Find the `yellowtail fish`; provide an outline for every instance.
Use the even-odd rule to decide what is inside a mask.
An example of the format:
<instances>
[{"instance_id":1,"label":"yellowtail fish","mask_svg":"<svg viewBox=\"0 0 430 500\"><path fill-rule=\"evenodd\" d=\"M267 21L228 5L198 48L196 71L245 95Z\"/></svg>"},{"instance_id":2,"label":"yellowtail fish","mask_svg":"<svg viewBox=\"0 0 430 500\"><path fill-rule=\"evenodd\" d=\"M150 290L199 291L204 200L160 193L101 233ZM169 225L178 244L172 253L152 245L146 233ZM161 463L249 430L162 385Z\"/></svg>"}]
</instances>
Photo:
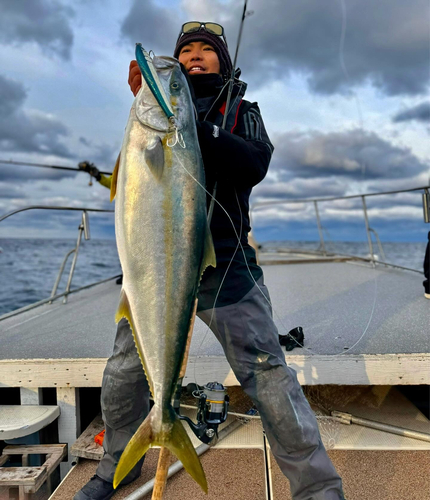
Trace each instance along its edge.
<instances>
[{"instance_id":1,"label":"yellowtail fish","mask_svg":"<svg viewBox=\"0 0 430 500\"><path fill-rule=\"evenodd\" d=\"M125 317L130 324L137 349L153 396L154 404L149 414L131 439L119 460L114 479L114 488L119 484L148 449L153 446L167 447L181 461L188 472L207 493L207 483L200 461L188 436L172 406L172 401L182 363L195 301L202 272L209 265L215 266L215 253L207 222L205 191L197 184L205 185L204 172L195 124L193 105L187 82L176 59L165 57L154 57L151 62L158 78L157 85L162 85L163 94L169 101L174 117L168 118L154 95L153 90L144 80L132 106L121 151L112 180L111 199L116 196L115 223L117 246L123 273L123 286L115 322Z\"/></svg>"}]
</instances>

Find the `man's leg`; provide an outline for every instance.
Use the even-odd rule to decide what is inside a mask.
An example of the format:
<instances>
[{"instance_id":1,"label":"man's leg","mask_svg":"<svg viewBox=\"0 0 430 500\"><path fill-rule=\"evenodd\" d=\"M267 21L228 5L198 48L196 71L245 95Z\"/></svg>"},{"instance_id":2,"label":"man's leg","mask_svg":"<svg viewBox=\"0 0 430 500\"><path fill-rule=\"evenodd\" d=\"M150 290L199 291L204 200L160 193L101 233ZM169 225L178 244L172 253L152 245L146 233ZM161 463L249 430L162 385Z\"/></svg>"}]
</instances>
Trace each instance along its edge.
<instances>
[{"instance_id":1,"label":"man's leg","mask_svg":"<svg viewBox=\"0 0 430 500\"><path fill-rule=\"evenodd\" d=\"M113 354L108 361L103 375L101 399L102 413L106 431L103 444L104 455L97 469L97 475L106 481L113 482L113 478L117 464L124 449L133 435L149 412L149 388L127 319L121 319L118 325ZM130 472L121 484L127 484L139 476L143 461L143 457Z\"/></svg>"},{"instance_id":2,"label":"man's leg","mask_svg":"<svg viewBox=\"0 0 430 500\"><path fill-rule=\"evenodd\" d=\"M425 290L425 296L426 298L430 298L430 231L428 234L428 240L423 264L425 280L424 279L423 283Z\"/></svg>"},{"instance_id":3,"label":"man's leg","mask_svg":"<svg viewBox=\"0 0 430 500\"><path fill-rule=\"evenodd\" d=\"M221 343L227 358L236 376L247 394L252 398L260 413L263 425L273 453L282 471L290 481L292 495L294 500L343 500L341 480L330 460L322 443L316 419L297 380L296 372L286 365L284 354L279 343L277 330L273 320L268 291L261 278L256 286L236 304L215 309L213 322L210 326ZM199 312L199 317L208 324L213 310Z\"/></svg>"},{"instance_id":4,"label":"man's leg","mask_svg":"<svg viewBox=\"0 0 430 500\"><path fill-rule=\"evenodd\" d=\"M103 443L104 455L98 466L96 473L84 487L76 493L74 500L108 500L114 495L113 480L117 464L125 447L144 419L149 412L149 387L134 342L127 320L122 319L118 325L113 354L108 361L103 375L101 400L102 412L106 430ZM120 484L126 484L134 480L139 476L144 458L142 458Z\"/></svg>"}]
</instances>

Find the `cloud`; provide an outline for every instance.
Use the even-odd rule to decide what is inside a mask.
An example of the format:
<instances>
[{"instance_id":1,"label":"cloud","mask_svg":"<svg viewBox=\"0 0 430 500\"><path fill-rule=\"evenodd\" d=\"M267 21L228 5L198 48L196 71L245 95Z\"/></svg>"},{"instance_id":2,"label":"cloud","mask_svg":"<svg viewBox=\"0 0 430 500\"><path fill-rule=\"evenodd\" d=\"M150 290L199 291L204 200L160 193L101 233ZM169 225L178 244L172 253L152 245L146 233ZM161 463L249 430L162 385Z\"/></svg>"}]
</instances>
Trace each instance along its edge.
<instances>
[{"instance_id":1,"label":"cloud","mask_svg":"<svg viewBox=\"0 0 430 500\"><path fill-rule=\"evenodd\" d=\"M246 19L239 53L238 64L242 69L244 78L262 85L273 79L286 79L293 71L307 76L310 88L315 92L326 95L350 91L353 87L369 83L388 96L425 94L429 84L429 41L428 0L418 0L409 3L402 0L347 0L325 2L310 0L254 0L251 7L255 14ZM232 56L235 49L242 4L231 0L227 3L218 1L219 14L215 16L206 1L206 11L214 16L210 19L223 24L226 30ZM189 1L191 12L195 2ZM202 14L202 7L198 10Z\"/></svg>"},{"instance_id":2,"label":"cloud","mask_svg":"<svg viewBox=\"0 0 430 500\"><path fill-rule=\"evenodd\" d=\"M132 43L141 42L146 50L153 50L158 54L169 55L173 54L176 38L181 26L172 8L164 8L155 4L153 0L134 0L129 12L121 24L121 36Z\"/></svg>"},{"instance_id":3,"label":"cloud","mask_svg":"<svg viewBox=\"0 0 430 500\"><path fill-rule=\"evenodd\" d=\"M68 130L65 125L52 115L36 110L27 110L22 107L26 97L26 93L21 83L0 75L0 146L3 152L15 152L38 153L46 155L53 155L68 158L75 157L59 139L68 135Z\"/></svg>"},{"instance_id":4,"label":"cloud","mask_svg":"<svg viewBox=\"0 0 430 500\"><path fill-rule=\"evenodd\" d=\"M430 122L430 102L424 102L407 110L397 113L393 118L393 122L413 121L412 120L423 122Z\"/></svg>"},{"instance_id":5,"label":"cloud","mask_svg":"<svg viewBox=\"0 0 430 500\"><path fill-rule=\"evenodd\" d=\"M355 87L369 83L386 95L414 95L426 93L429 83L428 59L429 53L428 0L417 0L408 3L403 0L378 0L377 4L372 0L344 0L328 2L320 2L313 0L253 0L251 8L255 14L246 18L239 52L238 65L242 68L244 79L262 85L273 79L284 80L294 72L306 75L310 89L321 94L349 93ZM185 21L197 19L210 20L222 24L225 28L232 59L234 55L243 3L232 1L182 0L181 7L187 17L180 18L174 10L157 6L153 0L134 0L132 6L121 27L122 36L133 42L139 41L153 45L147 47L171 55L181 24Z\"/></svg>"},{"instance_id":6,"label":"cloud","mask_svg":"<svg viewBox=\"0 0 430 500\"><path fill-rule=\"evenodd\" d=\"M254 202L290 198L304 198L313 197L311 198L334 196L343 196L347 190L349 184L344 180L330 175L330 177L302 178L294 178L288 181L280 182L275 181L269 182L264 182L255 187L253 191L253 198Z\"/></svg>"},{"instance_id":7,"label":"cloud","mask_svg":"<svg viewBox=\"0 0 430 500\"><path fill-rule=\"evenodd\" d=\"M95 143L95 142L89 140L84 137L80 137L79 142L87 148L89 161L93 163L97 166L99 170L108 171L113 171L115 164L117 158L120 151L120 144Z\"/></svg>"},{"instance_id":8,"label":"cloud","mask_svg":"<svg viewBox=\"0 0 430 500\"><path fill-rule=\"evenodd\" d=\"M331 133L325 134L318 132L301 133L291 132L274 137L275 151L271 167L278 175L278 179L286 181L299 177L303 178L324 177L333 175L358 181L363 180L391 178L409 178L429 170L429 165L416 157L409 148L396 146L380 137L376 133L357 130L353 130L341 133Z\"/></svg>"},{"instance_id":9,"label":"cloud","mask_svg":"<svg viewBox=\"0 0 430 500\"><path fill-rule=\"evenodd\" d=\"M56 0L0 0L0 43L7 45L19 45L32 42L38 44L45 54L58 56L63 59L68 60L71 56L71 48L73 44L73 32L69 21L74 15L74 10L70 7L62 4Z\"/></svg>"},{"instance_id":10,"label":"cloud","mask_svg":"<svg viewBox=\"0 0 430 500\"><path fill-rule=\"evenodd\" d=\"M21 199L26 197L26 195L23 191L22 187L20 186L15 186L11 184L5 183L0 182L0 198L3 199L7 198L8 199Z\"/></svg>"}]
</instances>

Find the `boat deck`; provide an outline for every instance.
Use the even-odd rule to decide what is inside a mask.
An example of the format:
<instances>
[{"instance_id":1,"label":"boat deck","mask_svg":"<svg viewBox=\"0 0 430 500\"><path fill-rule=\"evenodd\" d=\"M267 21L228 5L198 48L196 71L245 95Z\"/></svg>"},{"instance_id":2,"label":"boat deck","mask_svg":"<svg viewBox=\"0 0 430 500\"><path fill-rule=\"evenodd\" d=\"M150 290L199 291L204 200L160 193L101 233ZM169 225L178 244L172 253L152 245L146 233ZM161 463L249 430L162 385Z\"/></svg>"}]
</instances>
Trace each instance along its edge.
<instances>
[{"instance_id":1,"label":"boat deck","mask_svg":"<svg viewBox=\"0 0 430 500\"><path fill-rule=\"evenodd\" d=\"M342 477L347 500L368 500L372 498L380 498L386 500L430 500L430 481L427 473L430 454L430 443L354 424L346 425L318 416L322 439L336 468ZM168 480L165 498L202 499L228 498L241 499L291 499L288 480L284 477L277 465L263 436L261 422L257 417L247 421L239 417L240 425L200 457L208 480L209 496L203 494L187 473L182 470ZM426 433L429 429L429 422L398 390L383 387L363 392L360 398L338 406L341 410L362 417ZM99 415L70 449L73 456L91 458L91 460L80 458L50 500L59 500L72 497L92 476L103 453L102 447L94 442L94 437L104 426ZM157 466L158 450L153 449L148 452L140 478L136 482L121 489L114 495L114 499L150 498L150 494L142 495L142 489L147 482L153 480ZM246 398L239 388L230 389L233 412L246 404ZM220 435L231 426L237 425L239 418L231 414L226 422L220 426ZM189 407L181 406L181 413L194 419L196 413ZM201 444L185 424L187 431L195 447ZM264 456L265 450L268 456L267 469ZM265 493L270 487L270 494Z\"/></svg>"},{"instance_id":2,"label":"boat deck","mask_svg":"<svg viewBox=\"0 0 430 500\"><path fill-rule=\"evenodd\" d=\"M297 371L300 383L305 385L326 384L358 384L365 385L430 384L430 302L423 297L422 276L416 273L379 266L375 269L368 264L357 262L332 262L316 263L309 259L309 263L264 265L265 281L270 291L274 312L274 319L280 333L285 334L294 327L302 325L305 335L304 347L286 353L287 362ZM114 317L121 287L110 281L70 295L66 305L59 300L50 305L46 304L0 321L1 348L0 353L0 386L49 387L99 387L106 360L112 351L115 334ZM228 385L237 385L236 380L224 356L221 346L204 323L197 319L193 335L186 381L205 382L209 379L216 379Z\"/></svg>"},{"instance_id":3,"label":"boat deck","mask_svg":"<svg viewBox=\"0 0 430 500\"><path fill-rule=\"evenodd\" d=\"M342 479L347 500L430 500L430 483L428 475L429 451L351 451L329 450L329 455ZM184 470L168 480L163 500L191 499L196 500L218 500L223 499L246 500L261 500L266 498L263 451L259 450L223 450L209 450L200 458L207 477L209 488L208 495L204 494ZM76 492L94 475L97 465L96 461L84 460L75 466L50 499L55 500L71 499ZM133 483L121 489L113 496L112 500L125 499L148 481L155 476L159 450L153 449L148 452L141 476ZM288 480L284 477L276 463L272 457L272 495L271 500L291 500ZM152 496L148 494L143 498L148 499Z\"/></svg>"},{"instance_id":4,"label":"boat deck","mask_svg":"<svg viewBox=\"0 0 430 500\"><path fill-rule=\"evenodd\" d=\"M286 353L286 362L297 371L300 383L318 391L330 384L378 386L384 395L384 386L430 384L430 302L423 297L422 276L416 273L336 258L317 259L304 255L273 255L262 256L265 280L271 294L275 322L282 335L297 326L302 326L305 334L305 346ZM115 334L114 317L121 287L112 280L70 295L67 305L60 300L0 320L0 387L21 387L21 403L39 404L38 388L55 387L61 414L59 425L60 441L72 445L81 433L79 415L79 387L100 387L105 364L112 351ZM387 500L430 500L428 473L429 444L392 435L388 438L377 431L347 425L339 434L338 449L330 450L331 457L344 481L347 498L353 500L380 498ZM265 498L264 451L256 447L243 449L213 449L203 456L202 460L211 488L208 498ZM204 324L197 319L194 331L185 383L217 380L230 387L238 384L216 339ZM84 461L75 466L51 498L55 500L71 497L94 473L96 461ZM166 500L179 497L197 499L204 496L183 470L167 485ZM272 460L273 498L291 499L288 483ZM428 421L410 404L411 413L404 426L427 433ZM151 449L139 480L141 485L154 476L158 451ZM389 423L390 411L382 418L382 409L378 406L369 417ZM113 498L123 499L139 485L134 484L119 491ZM68 463L61 464L63 477L73 461L70 455ZM406 413L404 400L400 411L391 412L397 417ZM361 402L354 411L360 416Z\"/></svg>"}]
</instances>

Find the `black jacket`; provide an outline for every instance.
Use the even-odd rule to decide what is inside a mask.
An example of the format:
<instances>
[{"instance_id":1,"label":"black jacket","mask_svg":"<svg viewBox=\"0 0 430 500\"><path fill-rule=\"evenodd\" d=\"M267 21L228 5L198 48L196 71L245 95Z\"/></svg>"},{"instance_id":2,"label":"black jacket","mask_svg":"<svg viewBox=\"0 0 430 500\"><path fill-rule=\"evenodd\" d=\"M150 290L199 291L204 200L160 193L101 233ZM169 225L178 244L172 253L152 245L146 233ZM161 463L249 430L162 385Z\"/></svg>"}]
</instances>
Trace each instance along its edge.
<instances>
[{"instance_id":1,"label":"black jacket","mask_svg":"<svg viewBox=\"0 0 430 500\"><path fill-rule=\"evenodd\" d=\"M220 205L227 211L235 226L237 234L241 234L241 240L247 243L247 235L250 230L249 217L249 198L253 187L263 180L267 172L270 160L274 149L266 132L257 102L251 103L243 99L247 85L239 80L235 81L225 130L221 129L227 96L228 86L214 85L210 78L202 79L203 74L191 78L195 93L199 121L197 128L206 176L207 191L212 192L216 181L217 183L216 200L220 203L215 203L211 226L212 235L215 240L236 237L230 220ZM203 75L210 77L214 75Z\"/></svg>"},{"instance_id":2,"label":"black jacket","mask_svg":"<svg viewBox=\"0 0 430 500\"><path fill-rule=\"evenodd\" d=\"M247 235L250 230L249 217L249 198L253 187L265 177L273 151L273 147L266 132L257 103L251 103L243 99L247 85L239 80L235 81L225 130L221 129L223 120L228 87L213 75L198 75L189 77L195 93L194 100L198 117L197 128L206 176L206 186L210 194L217 183L216 198L211 224L211 228L217 259L217 267L206 269L200 285L198 309L202 310L225 306L236 303L248 293L262 275L261 269L257 264L254 250L247 244ZM238 245L237 236L241 237L242 249ZM208 207L212 198L208 194Z\"/></svg>"}]
</instances>

